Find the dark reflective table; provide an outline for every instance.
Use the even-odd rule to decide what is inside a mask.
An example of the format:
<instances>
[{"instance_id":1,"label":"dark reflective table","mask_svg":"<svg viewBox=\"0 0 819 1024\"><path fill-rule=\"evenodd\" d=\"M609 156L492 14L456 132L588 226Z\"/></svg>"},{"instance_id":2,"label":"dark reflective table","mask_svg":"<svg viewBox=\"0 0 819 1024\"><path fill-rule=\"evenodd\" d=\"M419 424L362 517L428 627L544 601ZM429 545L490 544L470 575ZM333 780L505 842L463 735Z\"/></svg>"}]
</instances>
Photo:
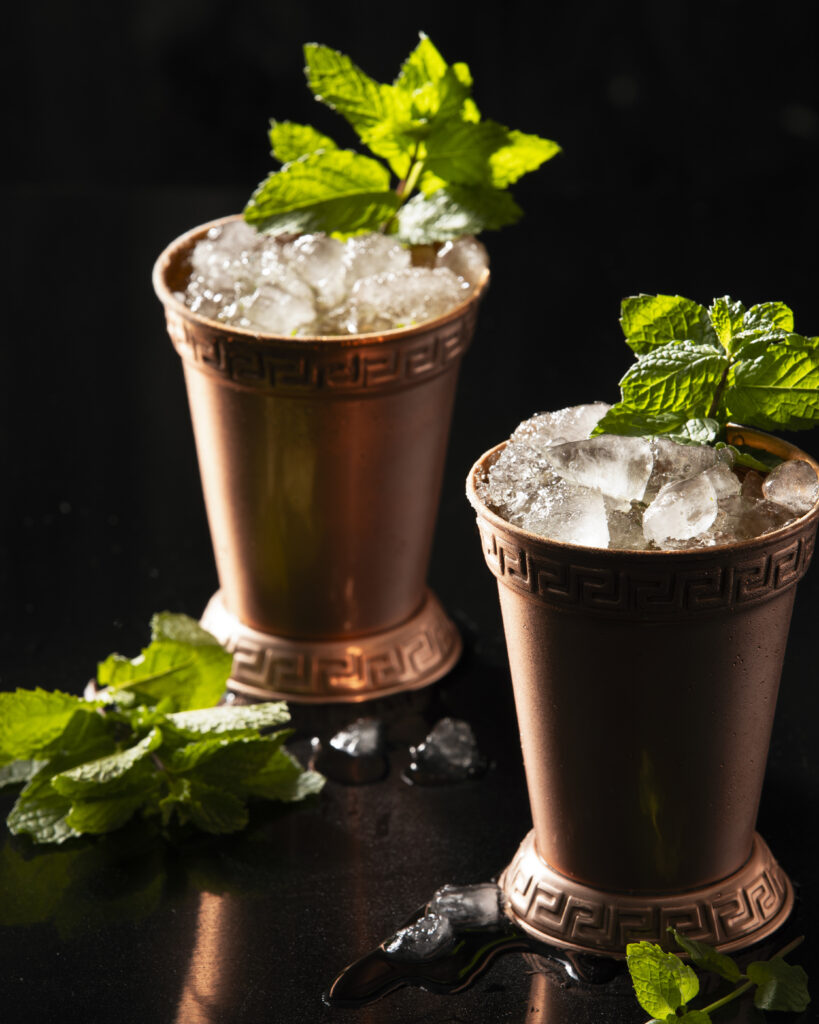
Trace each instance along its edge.
<instances>
[{"instance_id":1,"label":"dark reflective table","mask_svg":"<svg viewBox=\"0 0 819 1024\"><path fill-rule=\"evenodd\" d=\"M647 220L663 217L664 193L576 191L567 164L550 199L533 195L528 216L549 226L559 245L539 262L524 257L530 238L523 230L489 239L495 275L460 382L430 582L465 634L465 658L444 682L376 709L390 724L389 774L381 781L354 787L330 781L320 798L295 808L257 807L245 834L169 844L136 825L101 839L40 848L0 833L0 1020L5 1024L44 1022L316 1024L320 1022L459 1024L636 1024L646 1018L619 977L597 984L572 977L552 959L516 952L502 955L466 991L447 997L408 987L362 1009L330 1008L321 998L338 972L386 938L443 884L485 882L506 866L530 822L495 586L482 561L474 520L463 494L465 474L476 457L536 410L617 395L614 383L629 361L616 324L620 296L639 290L675 289L708 301L723 264L702 268L696 232L675 248L614 247L622 202L643 202ZM0 443L4 487L0 512L0 688L45 686L79 694L98 660L114 650L133 656L146 641L149 615L164 608L199 616L216 585L181 374L150 285L151 261L181 230L241 207L245 189L113 188L117 217L101 216L97 189L75 184L32 194L23 185L8 192L5 223L23 253L23 287L11 297L15 329L5 350ZM798 889L797 912L785 935L803 931L808 938L792 959L806 967L819 991L819 845L811 829L819 801L815 636L819 605L819 569L815 565L799 590L758 827ZM750 228L734 240L743 260L725 283L751 302L782 297L792 301L804 331L819 331L819 304L804 255L813 230L805 217L814 181L798 178L776 194L791 238L771 269ZM444 714L469 720L491 765L482 778L434 788L410 787L400 777L412 745ZM365 709L294 708L297 753L307 758L312 735L328 736ZM532 296L547 292L550 311L531 313ZM745 1005L716 1020L757 1020ZM754 182L739 182L736 202L756 197ZM791 438L817 454L816 438ZM44 238L61 261L43 260ZM578 336L574 318L582 308L585 328Z\"/></svg>"}]
</instances>

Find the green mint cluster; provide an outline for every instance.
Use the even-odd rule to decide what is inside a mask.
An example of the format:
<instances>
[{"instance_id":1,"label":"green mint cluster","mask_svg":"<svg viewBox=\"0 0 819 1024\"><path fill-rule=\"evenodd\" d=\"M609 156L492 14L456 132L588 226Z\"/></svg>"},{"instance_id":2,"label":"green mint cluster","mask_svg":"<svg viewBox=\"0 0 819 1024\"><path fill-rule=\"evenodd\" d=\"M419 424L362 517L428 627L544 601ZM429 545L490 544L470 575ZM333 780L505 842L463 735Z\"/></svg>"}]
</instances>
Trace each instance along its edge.
<instances>
[{"instance_id":1,"label":"green mint cluster","mask_svg":"<svg viewBox=\"0 0 819 1024\"><path fill-rule=\"evenodd\" d=\"M649 1024L711 1024L713 1013L752 989L754 1005L761 1010L800 1012L805 1010L810 1001L807 985L807 975L802 967L788 963L783 957L801 943L802 939L797 939L769 960L751 962L743 973L733 959L704 943L689 939L670 928L677 944L700 970L712 972L736 987L702 1009L689 1009L689 1005L699 993L699 980L694 969L673 953L665 952L660 946L645 941L627 945L627 963L638 1002L651 1017Z\"/></svg>"},{"instance_id":2,"label":"green mint cluster","mask_svg":"<svg viewBox=\"0 0 819 1024\"><path fill-rule=\"evenodd\" d=\"M819 337L807 338L795 333L793 312L782 302L767 302L748 307L728 297L716 298L708 308L676 295L639 295L623 299L620 322L628 345L638 358L620 381L622 398L598 424L594 432L637 435L662 434L680 442L700 444L715 441L729 421L764 429L799 430L819 424Z\"/></svg>"},{"instance_id":3,"label":"green mint cluster","mask_svg":"<svg viewBox=\"0 0 819 1024\"><path fill-rule=\"evenodd\" d=\"M98 665L99 699L87 700L58 691L26 690L0 694L0 786L25 784L6 822L13 833L27 833L37 842L61 842L84 833L103 834L124 825L134 814L158 818L164 827L174 819L213 833L229 833L243 828L248 820L247 802L254 798L293 801L319 791L325 780L317 773L304 770L282 745L291 732L280 727L290 720L285 702L215 707L225 690L232 659L216 640L186 616L161 613L152 619L152 641L136 659L113 655Z\"/></svg>"},{"instance_id":4,"label":"green mint cluster","mask_svg":"<svg viewBox=\"0 0 819 1024\"><path fill-rule=\"evenodd\" d=\"M339 238L362 232L385 231L407 244L426 244L512 224L522 213L507 188L556 154L561 148L551 140L509 129L492 120L483 119L472 97L472 77L465 63L447 64L429 38L423 35L392 84L379 83L367 75L345 55L325 46L310 43L304 47L307 81L316 98L343 115L375 158L337 146L332 139L307 125L273 121L269 132L273 156L284 164L258 187L245 208L244 218L260 230L273 233L328 232Z\"/></svg>"}]
</instances>

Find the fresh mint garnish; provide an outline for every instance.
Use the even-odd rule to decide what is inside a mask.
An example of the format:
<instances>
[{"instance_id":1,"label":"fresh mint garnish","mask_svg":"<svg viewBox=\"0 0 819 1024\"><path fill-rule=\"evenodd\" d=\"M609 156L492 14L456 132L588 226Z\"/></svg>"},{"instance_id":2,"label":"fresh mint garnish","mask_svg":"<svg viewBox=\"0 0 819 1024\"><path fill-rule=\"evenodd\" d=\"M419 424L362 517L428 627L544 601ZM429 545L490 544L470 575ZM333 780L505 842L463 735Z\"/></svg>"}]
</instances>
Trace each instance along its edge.
<instances>
[{"instance_id":1,"label":"fresh mint garnish","mask_svg":"<svg viewBox=\"0 0 819 1024\"><path fill-rule=\"evenodd\" d=\"M693 967L683 963L679 956L665 951L658 945L646 942L632 943L627 946L627 963L638 1002L651 1017L650 1024L712 1024L712 1014L752 989L754 1005L759 1009L798 1012L805 1010L810 1001L807 985L807 975L801 967L787 963L783 957L801 943L801 937L791 943L770 960L750 963L744 974L733 959L704 943L690 939L669 927L678 945L691 959L696 968L714 973L737 987L703 1008L689 1009L689 1003L699 994L699 980Z\"/></svg>"},{"instance_id":2,"label":"fresh mint garnish","mask_svg":"<svg viewBox=\"0 0 819 1024\"><path fill-rule=\"evenodd\" d=\"M819 424L819 338L808 338L795 333L793 313L783 302L765 302L748 308L729 297L714 299L709 309L681 296L639 295L623 300L620 321L626 340L638 358L620 381L622 399L599 422L593 433L660 434L689 443L707 443L720 435L729 421L764 429L799 430Z\"/></svg>"},{"instance_id":3,"label":"fresh mint garnish","mask_svg":"<svg viewBox=\"0 0 819 1024\"><path fill-rule=\"evenodd\" d=\"M0 786L25 784L7 820L11 832L28 834L37 842L61 842L84 833L99 834L119 828L136 814L157 818L164 827L174 819L214 833L233 832L247 824L247 801L254 799L296 801L320 790L325 780L315 772L305 771L283 747L289 715L284 701L246 706L213 707L224 692L232 660L212 636L187 617L163 612L152 619L152 643L134 660L113 654L98 666L98 682L102 687L96 700L87 700L57 691L34 690L0 694Z\"/></svg>"},{"instance_id":4,"label":"fresh mint garnish","mask_svg":"<svg viewBox=\"0 0 819 1024\"><path fill-rule=\"evenodd\" d=\"M318 100L343 115L372 156L341 148L329 137L307 125L273 121L269 132L273 156L284 165L258 186L244 210L245 219L260 230L275 233L327 232L339 237L370 231L384 231L409 244L431 243L514 223L522 214L507 188L560 151L556 142L508 128L492 120L483 119L473 99L471 74L466 63L448 65L430 39L422 33L417 47L409 54L393 84L379 83L362 71L348 56L323 45L307 44L304 48L308 86Z\"/></svg>"}]
</instances>

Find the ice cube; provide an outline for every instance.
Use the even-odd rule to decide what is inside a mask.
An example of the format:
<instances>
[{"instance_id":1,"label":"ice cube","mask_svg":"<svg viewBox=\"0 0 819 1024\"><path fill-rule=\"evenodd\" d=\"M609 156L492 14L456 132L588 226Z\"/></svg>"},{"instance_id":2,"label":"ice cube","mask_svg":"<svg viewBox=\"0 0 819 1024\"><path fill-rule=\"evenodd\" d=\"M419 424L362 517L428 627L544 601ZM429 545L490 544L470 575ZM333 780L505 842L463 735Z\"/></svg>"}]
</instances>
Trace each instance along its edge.
<instances>
[{"instance_id":1,"label":"ice cube","mask_svg":"<svg viewBox=\"0 0 819 1024\"><path fill-rule=\"evenodd\" d=\"M794 459L781 463L765 477L762 487L764 496L769 500L785 507L798 516L807 513L819 499L819 480L812 466L803 460Z\"/></svg>"},{"instance_id":2,"label":"ice cube","mask_svg":"<svg viewBox=\"0 0 819 1024\"><path fill-rule=\"evenodd\" d=\"M646 510L643 517L643 531L646 539L662 548L668 541L687 540L693 538L709 529L715 521L718 512L717 493L706 471L686 480L666 484Z\"/></svg>"},{"instance_id":3,"label":"ice cube","mask_svg":"<svg viewBox=\"0 0 819 1024\"><path fill-rule=\"evenodd\" d=\"M609 547L626 550L642 550L647 546L643 532L642 522L645 505L638 502L633 502L624 510L620 501L604 498L609 534Z\"/></svg>"},{"instance_id":4,"label":"ice cube","mask_svg":"<svg viewBox=\"0 0 819 1024\"><path fill-rule=\"evenodd\" d=\"M346 296L348 264L345 258L345 246L340 242L323 234L301 236L284 246L284 257L300 277L314 289L317 307L322 310L330 309L341 303Z\"/></svg>"},{"instance_id":5,"label":"ice cube","mask_svg":"<svg viewBox=\"0 0 819 1024\"><path fill-rule=\"evenodd\" d=\"M371 756L383 752L385 741L385 729L383 724L380 720L373 718L359 718L335 734L330 740L330 746L339 751L354 757Z\"/></svg>"},{"instance_id":6,"label":"ice cube","mask_svg":"<svg viewBox=\"0 0 819 1024\"><path fill-rule=\"evenodd\" d=\"M714 448L702 445L687 445L674 442L666 438L656 437L651 439L650 443L654 460L651 476L646 489L645 500L651 501L666 484L687 479L715 465L718 460L718 453Z\"/></svg>"},{"instance_id":7,"label":"ice cube","mask_svg":"<svg viewBox=\"0 0 819 1024\"><path fill-rule=\"evenodd\" d=\"M355 325L356 331L360 333L392 329L435 318L443 314L466 297L468 286L447 269L431 269L419 267L410 267L396 272L380 273L357 281L353 286L348 304L348 322Z\"/></svg>"},{"instance_id":8,"label":"ice cube","mask_svg":"<svg viewBox=\"0 0 819 1024\"><path fill-rule=\"evenodd\" d=\"M482 279L488 266L488 256L485 246L473 236L464 236L458 239L445 242L438 251L435 262L437 266L447 268L467 282L473 287Z\"/></svg>"},{"instance_id":9,"label":"ice cube","mask_svg":"<svg viewBox=\"0 0 819 1024\"><path fill-rule=\"evenodd\" d=\"M350 281L356 281L375 275L392 272L398 272L409 267L411 263L411 256L408 250L386 235L377 232L350 237L345 244L344 260L346 264Z\"/></svg>"},{"instance_id":10,"label":"ice cube","mask_svg":"<svg viewBox=\"0 0 819 1024\"><path fill-rule=\"evenodd\" d=\"M757 499L740 494L736 494L719 501L718 513L710 532L712 543L725 543L750 539L763 535L792 521L793 515L785 508L767 500Z\"/></svg>"},{"instance_id":11,"label":"ice cube","mask_svg":"<svg viewBox=\"0 0 819 1024\"><path fill-rule=\"evenodd\" d=\"M249 295L241 298L237 304L241 315L252 327L271 334L290 337L302 333L308 333L316 319L316 310L311 297L294 294L277 283L269 283L261 286Z\"/></svg>"},{"instance_id":12,"label":"ice cube","mask_svg":"<svg viewBox=\"0 0 819 1024\"><path fill-rule=\"evenodd\" d=\"M433 773L440 779L450 779L454 780L466 778L475 773L482 766L482 760L473 731L468 723L462 720L445 717L437 723L422 743L415 747L410 747L410 753L413 763L410 767L411 771Z\"/></svg>"},{"instance_id":13,"label":"ice cube","mask_svg":"<svg viewBox=\"0 0 819 1024\"><path fill-rule=\"evenodd\" d=\"M544 455L556 473L568 482L582 487L594 489L610 497L626 502L642 500L652 471L653 457L649 441L644 438L604 434L590 439L569 442L551 447Z\"/></svg>"},{"instance_id":14,"label":"ice cube","mask_svg":"<svg viewBox=\"0 0 819 1024\"><path fill-rule=\"evenodd\" d=\"M518 515L518 523L523 529L552 540L581 545L604 548L609 546L609 531L604 497L601 492L587 488L570 485L565 480L555 479L552 483L540 489L535 500L529 508Z\"/></svg>"},{"instance_id":15,"label":"ice cube","mask_svg":"<svg viewBox=\"0 0 819 1024\"><path fill-rule=\"evenodd\" d=\"M410 925L400 930L382 944L383 950L394 959L413 961L422 961L431 959L454 944L455 934L452 924L447 918L434 913L427 913Z\"/></svg>"},{"instance_id":16,"label":"ice cube","mask_svg":"<svg viewBox=\"0 0 819 1024\"><path fill-rule=\"evenodd\" d=\"M482 883L473 885L462 886L446 885L436 891L427 908L429 912L448 919L456 930L463 928L488 928L495 927L505 921L504 910L505 898L500 888L495 883Z\"/></svg>"}]
</instances>

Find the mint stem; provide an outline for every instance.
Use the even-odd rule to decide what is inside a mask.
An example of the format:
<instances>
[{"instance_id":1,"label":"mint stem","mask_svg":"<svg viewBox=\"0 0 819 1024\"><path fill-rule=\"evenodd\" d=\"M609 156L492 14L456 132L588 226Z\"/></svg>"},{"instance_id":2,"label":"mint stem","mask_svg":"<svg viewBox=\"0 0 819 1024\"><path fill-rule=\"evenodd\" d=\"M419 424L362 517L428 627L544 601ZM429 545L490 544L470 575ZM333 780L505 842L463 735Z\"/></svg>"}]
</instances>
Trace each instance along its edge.
<instances>
[{"instance_id":1,"label":"mint stem","mask_svg":"<svg viewBox=\"0 0 819 1024\"><path fill-rule=\"evenodd\" d=\"M726 388L729 372L733 363L733 359L726 367L716 390L712 404L707 414L707 418L716 418L722 396Z\"/></svg>"}]
</instances>

